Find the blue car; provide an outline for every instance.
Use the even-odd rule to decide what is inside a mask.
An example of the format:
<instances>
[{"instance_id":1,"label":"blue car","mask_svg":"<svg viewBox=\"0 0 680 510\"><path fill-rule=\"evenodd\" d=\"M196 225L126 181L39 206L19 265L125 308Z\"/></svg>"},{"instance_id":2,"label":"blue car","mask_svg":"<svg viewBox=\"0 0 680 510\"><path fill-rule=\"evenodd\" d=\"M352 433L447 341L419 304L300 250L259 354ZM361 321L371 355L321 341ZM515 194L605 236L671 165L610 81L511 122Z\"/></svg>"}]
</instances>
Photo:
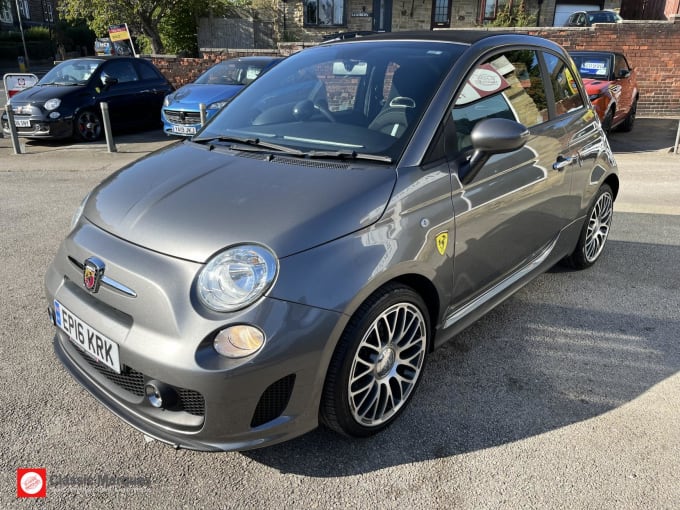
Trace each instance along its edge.
<instances>
[{"instance_id":1,"label":"blue car","mask_svg":"<svg viewBox=\"0 0 680 510\"><path fill-rule=\"evenodd\" d=\"M200 103L206 104L206 120L211 118L220 109L226 104L242 89L253 81L264 72L280 62L283 58L271 57L242 57L221 62L213 66L191 83L166 96L163 105L161 114L165 133L169 135L193 136L201 126L200 111Z\"/></svg>"}]
</instances>

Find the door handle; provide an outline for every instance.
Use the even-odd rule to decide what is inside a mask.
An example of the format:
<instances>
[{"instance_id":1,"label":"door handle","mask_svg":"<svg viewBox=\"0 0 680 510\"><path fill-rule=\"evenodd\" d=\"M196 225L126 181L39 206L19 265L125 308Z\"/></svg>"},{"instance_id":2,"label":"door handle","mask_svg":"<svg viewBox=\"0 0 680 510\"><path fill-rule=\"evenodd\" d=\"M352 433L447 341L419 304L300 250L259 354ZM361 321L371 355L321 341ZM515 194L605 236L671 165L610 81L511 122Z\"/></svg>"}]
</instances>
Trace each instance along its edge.
<instances>
[{"instance_id":1,"label":"door handle","mask_svg":"<svg viewBox=\"0 0 680 510\"><path fill-rule=\"evenodd\" d=\"M572 164L576 161L576 159L572 157L566 157L559 155L555 163L553 165L553 169L559 171L561 171Z\"/></svg>"}]
</instances>

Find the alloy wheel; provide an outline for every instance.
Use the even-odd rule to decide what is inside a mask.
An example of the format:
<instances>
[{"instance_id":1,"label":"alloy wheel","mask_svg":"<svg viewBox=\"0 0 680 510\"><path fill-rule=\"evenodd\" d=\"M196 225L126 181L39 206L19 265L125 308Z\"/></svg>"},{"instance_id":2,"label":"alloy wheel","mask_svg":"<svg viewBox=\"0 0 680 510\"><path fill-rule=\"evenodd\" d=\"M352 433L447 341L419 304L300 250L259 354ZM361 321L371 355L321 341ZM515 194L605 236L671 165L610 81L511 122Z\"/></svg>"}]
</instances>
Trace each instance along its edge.
<instances>
[{"instance_id":1,"label":"alloy wheel","mask_svg":"<svg viewBox=\"0 0 680 510\"><path fill-rule=\"evenodd\" d=\"M584 248L584 254L587 261L591 263L595 261L599 256L604 247L610 229L613 213L613 199L611 193L603 193L598 199L593 208L588 223Z\"/></svg>"},{"instance_id":2,"label":"alloy wheel","mask_svg":"<svg viewBox=\"0 0 680 510\"><path fill-rule=\"evenodd\" d=\"M411 303L402 302L389 307L377 317L366 331L355 353L348 383L348 394L350 409L356 422L369 427L378 426L389 420L406 403L418 380L422 370L427 347L427 330L426 322L420 310Z\"/></svg>"}]
</instances>

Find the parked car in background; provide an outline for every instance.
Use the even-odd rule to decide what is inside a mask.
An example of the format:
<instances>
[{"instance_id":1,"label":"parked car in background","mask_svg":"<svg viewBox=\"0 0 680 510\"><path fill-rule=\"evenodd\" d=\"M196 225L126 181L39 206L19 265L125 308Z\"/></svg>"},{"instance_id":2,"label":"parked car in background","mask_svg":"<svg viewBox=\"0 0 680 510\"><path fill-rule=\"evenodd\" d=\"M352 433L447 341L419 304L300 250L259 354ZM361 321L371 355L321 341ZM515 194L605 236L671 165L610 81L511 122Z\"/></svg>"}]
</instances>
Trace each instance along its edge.
<instances>
[{"instance_id":1,"label":"parked car in background","mask_svg":"<svg viewBox=\"0 0 680 510\"><path fill-rule=\"evenodd\" d=\"M571 14L564 26L571 27L589 27L596 23L619 23L623 21L621 17L617 12L609 10L601 10L597 11L578 11Z\"/></svg>"},{"instance_id":2,"label":"parked car in background","mask_svg":"<svg viewBox=\"0 0 680 510\"><path fill-rule=\"evenodd\" d=\"M206 104L206 120L210 119L221 108L235 95L246 86L253 82L256 78L283 59L276 57L242 57L221 62L213 66L197 78L193 83L185 85L165 98L162 110L162 119L165 132L170 135L192 136L201 128L200 109L200 104Z\"/></svg>"},{"instance_id":3,"label":"parked car in background","mask_svg":"<svg viewBox=\"0 0 680 510\"><path fill-rule=\"evenodd\" d=\"M163 98L174 89L168 81L152 63L144 59L125 57L91 57L73 59L62 62L49 71L36 85L13 96L9 102L14 114L14 122L19 136L34 138L64 138L75 137L84 141L93 141L99 139L103 132L100 103L107 102L112 128L147 126L157 126ZM2 115L3 133L9 134L7 114Z\"/></svg>"},{"instance_id":4,"label":"parked car in background","mask_svg":"<svg viewBox=\"0 0 680 510\"><path fill-rule=\"evenodd\" d=\"M617 126L623 131L630 131L634 124L639 96L636 78L636 71L628 62L623 54L616 52L588 51L570 52L573 59L582 78L590 99L598 114L606 133Z\"/></svg>"},{"instance_id":5,"label":"parked car in background","mask_svg":"<svg viewBox=\"0 0 680 510\"><path fill-rule=\"evenodd\" d=\"M55 328L54 351L72 376L116 415L149 436L176 446L204 450L244 450L273 444L301 435L322 423L341 434L358 437L373 435L393 423L413 398L431 352L562 259L576 269L590 268L603 255L619 185L614 157L570 57L558 44L528 35L466 30L379 34L307 48L285 59L234 97L196 136L140 159L107 178L85 198L45 277L47 304Z\"/></svg>"}]
</instances>

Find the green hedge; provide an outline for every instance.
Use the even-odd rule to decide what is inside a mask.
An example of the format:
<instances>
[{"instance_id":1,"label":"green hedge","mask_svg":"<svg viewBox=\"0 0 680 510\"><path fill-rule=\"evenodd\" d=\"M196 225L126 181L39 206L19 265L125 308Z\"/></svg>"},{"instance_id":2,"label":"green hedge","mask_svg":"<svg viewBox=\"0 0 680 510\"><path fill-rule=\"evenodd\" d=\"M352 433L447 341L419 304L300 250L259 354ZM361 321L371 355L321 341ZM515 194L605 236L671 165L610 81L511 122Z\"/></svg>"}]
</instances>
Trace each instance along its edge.
<instances>
[{"instance_id":1,"label":"green hedge","mask_svg":"<svg viewBox=\"0 0 680 510\"><path fill-rule=\"evenodd\" d=\"M45 41L26 41L26 45L29 59L49 59L53 58L52 48L49 39ZM15 42L0 40L0 55L2 55L3 59L15 60L19 56L23 56L24 54L23 46L21 40Z\"/></svg>"}]
</instances>

